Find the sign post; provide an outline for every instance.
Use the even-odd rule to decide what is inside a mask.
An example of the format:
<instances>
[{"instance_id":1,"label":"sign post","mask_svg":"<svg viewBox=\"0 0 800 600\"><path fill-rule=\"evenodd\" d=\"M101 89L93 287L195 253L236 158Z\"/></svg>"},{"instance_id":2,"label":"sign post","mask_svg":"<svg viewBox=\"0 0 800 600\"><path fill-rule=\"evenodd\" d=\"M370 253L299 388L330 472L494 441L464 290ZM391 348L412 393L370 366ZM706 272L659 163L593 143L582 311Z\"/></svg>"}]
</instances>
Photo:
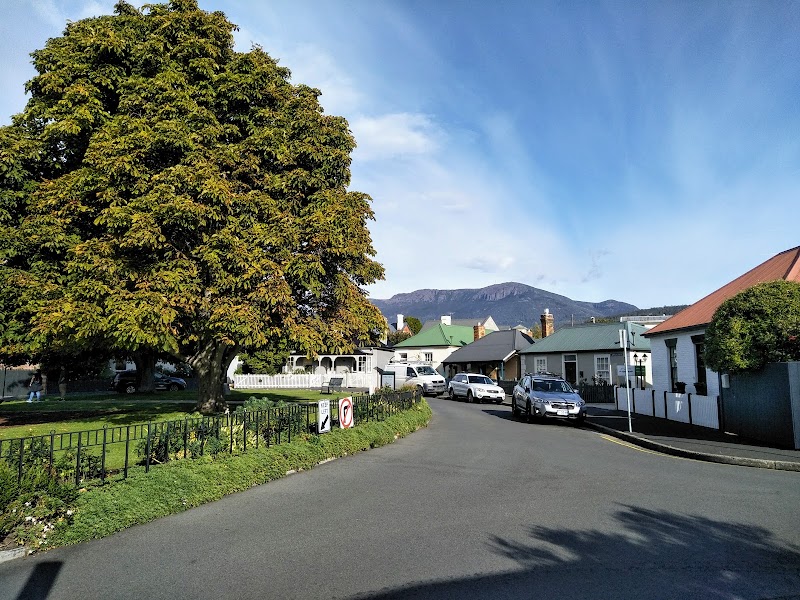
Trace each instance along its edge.
<instances>
[{"instance_id":1,"label":"sign post","mask_svg":"<svg viewBox=\"0 0 800 600\"><path fill-rule=\"evenodd\" d=\"M339 400L339 423L341 429L347 429L352 428L354 424L353 405L352 397L345 397L340 399Z\"/></svg>"},{"instance_id":2,"label":"sign post","mask_svg":"<svg viewBox=\"0 0 800 600\"><path fill-rule=\"evenodd\" d=\"M627 376L628 371L628 338L627 331L620 328L619 333L620 345L623 351L625 370ZM630 389L629 381L626 376L625 384L626 384L626 395L628 415L629 432L632 432L631 406Z\"/></svg>"},{"instance_id":3,"label":"sign post","mask_svg":"<svg viewBox=\"0 0 800 600\"><path fill-rule=\"evenodd\" d=\"M321 434L331 432L330 406L330 400L320 400L318 404L317 419L317 433Z\"/></svg>"}]
</instances>

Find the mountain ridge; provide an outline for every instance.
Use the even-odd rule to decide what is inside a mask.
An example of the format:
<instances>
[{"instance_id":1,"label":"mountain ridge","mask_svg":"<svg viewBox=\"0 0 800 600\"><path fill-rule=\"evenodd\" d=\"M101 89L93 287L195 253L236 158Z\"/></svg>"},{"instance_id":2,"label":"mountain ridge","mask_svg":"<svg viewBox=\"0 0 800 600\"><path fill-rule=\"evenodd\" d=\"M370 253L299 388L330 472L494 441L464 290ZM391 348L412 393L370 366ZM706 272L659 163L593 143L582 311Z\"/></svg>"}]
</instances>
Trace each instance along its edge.
<instances>
[{"instance_id":1,"label":"mountain ridge","mask_svg":"<svg viewBox=\"0 0 800 600\"><path fill-rule=\"evenodd\" d=\"M540 316L547 308L552 313L557 326L573 322L579 323L587 321L592 317L608 317L639 310L635 305L612 299L596 302L580 301L517 282L506 282L479 288L467 288L444 290L428 288L397 294L388 299L371 298L370 302L377 307L390 322L394 322L398 314L416 317L422 321L437 320L443 315L450 315L455 319L484 318L490 315L499 326L514 326L520 324L530 327L539 323Z\"/></svg>"}]
</instances>

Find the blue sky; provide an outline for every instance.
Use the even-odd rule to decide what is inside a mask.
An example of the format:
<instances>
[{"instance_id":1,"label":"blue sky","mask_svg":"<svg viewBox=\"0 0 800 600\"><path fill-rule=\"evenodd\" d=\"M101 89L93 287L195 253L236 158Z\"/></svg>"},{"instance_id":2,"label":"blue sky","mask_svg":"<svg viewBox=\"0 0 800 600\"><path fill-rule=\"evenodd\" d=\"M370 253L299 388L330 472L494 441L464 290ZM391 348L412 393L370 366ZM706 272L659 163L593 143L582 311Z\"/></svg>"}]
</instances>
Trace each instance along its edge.
<instances>
[{"instance_id":1,"label":"blue sky","mask_svg":"<svg viewBox=\"0 0 800 600\"><path fill-rule=\"evenodd\" d=\"M245 51L257 43L292 71L294 81L319 87L326 112L346 116L356 139L352 188L372 195L376 219L369 227L387 279L368 288L376 299L423 288L456 289L516 281L585 301L622 300L644 307L694 302L777 253L800 244L800 2L535 2L270 0L200 0L201 9L222 11L238 26L237 49ZM0 34L0 125L25 106L24 83L34 75L28 54L62 31L66 21L112 12L113 0L4 0Z\"/></svg>"}]
</instances>

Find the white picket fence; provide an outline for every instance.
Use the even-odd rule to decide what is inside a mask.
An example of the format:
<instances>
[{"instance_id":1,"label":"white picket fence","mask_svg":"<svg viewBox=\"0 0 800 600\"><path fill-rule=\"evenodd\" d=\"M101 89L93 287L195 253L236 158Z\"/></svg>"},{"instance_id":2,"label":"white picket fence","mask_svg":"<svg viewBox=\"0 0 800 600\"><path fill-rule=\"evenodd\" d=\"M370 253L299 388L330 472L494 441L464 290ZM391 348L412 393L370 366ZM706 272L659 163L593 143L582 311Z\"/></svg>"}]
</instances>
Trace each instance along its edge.
<instances>
[{"instance_id":1,"label":"white picket fence","mask_svg":"<svg viewBox=\"0 0 800 600\"><path fill-rule=\"evenodd\" d=\"M237 374L233 375L234 389L310 389L319 388L333 377L343 377L342 388L355 388L374 389L376 378L376 374L361 372L356 373L346 372L330 372L323 374L280 374L271 376L259 374Z\"/></svg>"},{"instance_id":2,"label":"white picket fence","mask_svg":"<svg viewBox=\"0 0 800 600\"><path fill-rule=\"evenodd\" d=\"M717 398L686 393L682 394L660 392L649 389L631 389L631 395L632 413L663 418L710 428L719 429L719 420ZM628 411L626 388L616 388L615 392L618 410Z\"/></svg>"}]
</instances>

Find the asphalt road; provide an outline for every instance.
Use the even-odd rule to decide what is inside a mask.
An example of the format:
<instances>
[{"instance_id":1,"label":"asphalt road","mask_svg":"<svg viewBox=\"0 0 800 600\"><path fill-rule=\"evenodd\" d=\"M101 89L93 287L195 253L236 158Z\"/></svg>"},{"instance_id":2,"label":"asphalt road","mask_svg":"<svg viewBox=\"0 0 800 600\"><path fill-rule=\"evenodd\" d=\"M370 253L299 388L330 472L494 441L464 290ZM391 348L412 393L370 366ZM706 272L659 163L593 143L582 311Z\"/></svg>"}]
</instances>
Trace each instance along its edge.
<instances>
[{"instance_id":1,"label":"asphalt road","mask_svg":"<svg viewBox=\"0 0 800 600\"><path fill-rule=\"evenodd\" d=\"M530 425L511 419L508 406L471 405L433 398L434 419L430 427L384 448L338 460L205 506L90 543L0 564L0 598L89 598L234 598L238 599L429 598L681 598L800 598L800 475L792 473L697 462L643 451L594 432L559 423Z\"/></svg>"}]
</instances>

